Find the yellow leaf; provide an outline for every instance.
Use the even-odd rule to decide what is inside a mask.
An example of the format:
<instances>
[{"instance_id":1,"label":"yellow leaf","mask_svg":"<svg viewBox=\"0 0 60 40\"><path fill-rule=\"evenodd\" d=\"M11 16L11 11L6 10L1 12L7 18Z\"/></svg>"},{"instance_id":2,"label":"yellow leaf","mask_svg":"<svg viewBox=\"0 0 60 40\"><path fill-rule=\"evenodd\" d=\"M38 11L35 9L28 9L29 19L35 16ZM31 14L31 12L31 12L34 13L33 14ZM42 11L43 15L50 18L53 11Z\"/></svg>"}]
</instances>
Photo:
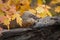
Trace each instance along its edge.
<instances>
[{"instance_id":1,"label":"yellow leaf","mask_svg":"<svg viewBox=\"0 0 60 40\"><path fill-rule=\"evenodd\" d=\"M22 19L19 14L16 14L16 21L21 27L22 25Z\"/></svg>"},{"instance_id":2,"label":"yellow leaf","mask_svg":"<svg viewBox=\"0 0 60 40\"><path fill-rule=\"evenodd\" d=\"M10 30L9 23L10 25L10 20L7 18L5 18L3 24L7 26L8 30Z\"/></svg>"},{"instance_id":3,"label":"yellow leaf","mask_svg":"<svg viewBox=\"0 0 60 40\"><path fill-rule=\"evenodd\" d=\"M43 1L42 0L38 0L38 4L42 5L43 3Z\"/></svg>"},{"instance_id":4,"label":"yellow leaf","mask_svg":"<svg viewBox=\"0 0 60 40\"><path fill-rule=\"evenodd\" d=\"M4 21L4 25L9 25L10 24L10 20L7 18L5 18Z\"/></svg>"},{"instance_id":5,"label":"yellow leaf","mask_svg":"<svg viewBox=\"0 0 60 40\"><path fill-rule=\"evenodd\" d=\"M41 8L40 6L36 8L37 12L37 13L41 13L45 11L42 7Z\"/></svg>"},{"instance_id":6,"label":"yellow leaf","mask_svg":"<svg viewBox=\"0 0 60 40\"><path fill-rule=\"evenodd\" d=\"M59 13L60 11L60 6L58 6L55 8L55 12Z\"/></svg>"},{"instance_id":7,"label":"yellow leaf","mask_svg":"<svg viewBox=\"0 0 60 40\"><path fill-rule=\"evenodd\" d=\"M60 3L60 0L52 0L50 4L53 4Z\"/></svg>"},{"instance_id":8,"label":"yellow leaf","mask_svg":"<svg viewBox=\"0 0 60 40\"><path fill-rule=\"evenodd\" d=\"M3 16L4 16L4 14L0 9L0 17Z\"/></svg>"},{"instance_id":9,"label":"yellow leaf","mask_svg":"<svg viewBox=\"0 0 60 40\"><path fill-rule=\"evenodd\" d=\"M52 17L52 13L47 9L44 11L48 14L45 14L49 16Z\"/></svg>"},{"instance_id":10,"label":"yellow leaf","mask_svg":"<svg viewBox=\"0 0 60 40\"><path fill-rule=\"evenodd\" d=\"M36 10L32 9L29 9L30 12L34 15L36 15Z\"/></svg>"},{"instance_id":11,"label":"yellow leaf","mask_svg":"<svg viewBox=\"0 0 60 40\"><path fill-rule=\"evenodd\" d=\"M30 9L30 2L27 0L20 0L20 12L23 12L29 9Z\"/></svg>"},{"instance_id":12,"label":"yellow leaf","mask_svg":"<svg viewBox=\"0 0 60 40\"><path fill-rule=\"evenodd\" d=\"M52 17L52 15L47 8L44 8L40 6L39 6L36 8L37 14L36 13L37 17L42 18L49 16Z\"/></svg>"},{"instance_id":13,"label":"yellow leaf","mask_svg":"<svg viewBox=\"0 0 60 40\"><path fill-rule=\"evenodd\" d=\"M11 20L15 20L16 16L15 14L11 16Z\"/></svg>"}]
</instances>

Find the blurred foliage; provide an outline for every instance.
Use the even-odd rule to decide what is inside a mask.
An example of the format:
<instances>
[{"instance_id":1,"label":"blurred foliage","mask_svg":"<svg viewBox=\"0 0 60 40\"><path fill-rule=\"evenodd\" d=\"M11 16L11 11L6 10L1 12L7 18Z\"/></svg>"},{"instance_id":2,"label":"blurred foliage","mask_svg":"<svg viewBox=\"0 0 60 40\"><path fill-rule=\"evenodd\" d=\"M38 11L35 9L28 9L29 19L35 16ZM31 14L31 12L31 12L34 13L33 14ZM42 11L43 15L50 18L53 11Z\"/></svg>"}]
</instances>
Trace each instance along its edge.
<instances>
[{"instance_id":1,"label":"blurred foliage","mask_svg":"<svg viewBox=\"0 0 60 40\"><path fill-rule=\"evenodd\" d=\"M60 13L60 6L58 6L55 8L55 12L56 12Z\"/></svg>"},{"instance_id":2,"label":"blurred foliage","mask_svg":"<svg viewBox=\"0 0 60 40\"><path fill-rule=\"evenodd\" d=\"M3 13L0 9L0 17L3 16L4 16L4 11Z\"/></svg>"},{"instance_id":3,"label":"blurred foliage","mask_svg":"<svg viewBox=\"0 0 60 40\"><path fill-rule=\"evenodd\" d=\"M60 3L60 0L52 0L51 3L52 4Z\"/></svg>"},{"instance_id":4,"label":"blurred foliage","mask_svg":"<svg viewBox=\"0 0 60 40\"><path fill-rule=\"evenodd\" d=\"M24 26L22 25L23 23L22 24L23 21L21 17L25 11L29 11L32 12L33 14L34 15L38 17L39 18L43 18L47 16L48 16L52 17L52 13L48 10L50 9L51 11L52 7L50 6L48 6L53 4L54 5L58 3L60 3L60 0L0 0L0 23L2 23L7 26L8 30L9 30L10 28L9 24L10 26L10 21L17 19L16 20L17 24L18 24L22 27ZM55 5L58 6L54 8L56 9L53 11L60 13L60 6ZM33 5L34 5L34 6L33 7ZM32 10L33 11L31 11L31 10ZM47 4L48 4L48 5L47 5Z\"/></svg>"}]
</instances>

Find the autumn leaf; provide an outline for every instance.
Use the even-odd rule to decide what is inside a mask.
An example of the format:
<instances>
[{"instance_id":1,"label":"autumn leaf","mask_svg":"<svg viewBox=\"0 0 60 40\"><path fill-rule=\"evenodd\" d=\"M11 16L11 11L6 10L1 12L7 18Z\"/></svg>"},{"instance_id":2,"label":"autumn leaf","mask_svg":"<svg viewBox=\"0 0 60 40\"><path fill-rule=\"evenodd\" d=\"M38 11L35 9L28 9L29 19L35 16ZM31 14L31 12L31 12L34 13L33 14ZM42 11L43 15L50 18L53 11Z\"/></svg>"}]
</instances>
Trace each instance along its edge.
<instances>
[{"instance_id":1,"label":"autumn leaf","mask_svg":"<svg viewBox=\"0 0 60 40\"><path fill-rule=\"evenodd\" d=\"M11 20L15 20L16 16L15 14L11 16Z\"/></svg>"},{"instance_id":2,"label":"autumn leaf","mask_svg":"<svg viewBox=\"0 0 60 40\"><path fill-rule=\"evenodd\" d=\"M19 14L15 14L16 16L16 21L21 27L22 25L22 19Z\"/></svg>"},{"instance_id":3,"label":"autumn leaf","mask_svg":"<svg viewBox=\"0 0 60 40\"><path fill-rule=\"evenodd\" d=\"M0 18L2 15L3 17L5 13L0 10Z\"/></svg>"},{"instance_id":4,"label":"autumn leaf","mask_svg":"<svg viewBox=\"0 0 60 40\"><path fill-rule=\"evenodd\" d=\"M53 4L60 3L60 0L52 0L50 4Z\"/></svg>"},{"instance_id":5,"label":"autumn leaf","mask_svg":"<svg viewBox=\"0 0 60 40\"><path fill-rule=\"evenodd\" d=\"M42 18L44 18L48 16L52 17L52 14L51 13L45 5L40 5L42 6L39 6L36 8L37 14L36 13L37 17Z\"/></svg>"},{"instance_id":6,"label":"autumn leaf","mask_svg":"<svg viewBox=\"0 0 60 40\"><path fill-rule=\"evenodd\" d=\"M55 7L55 12L59 13L60 11L60 6L56 6L58 7Z\"/></svg>"},{"instance_id":7,"label":"autumn leaf","mask_svg":"<svg viewBox=\"0 0 60 40\"><path fill-rule=\"evenodd\" d=\"M14 4L18 4L20 1L21 0L12 0Z\"/></svg>"},{"instance_id":8,"label":"autumn leaf","mask_svg":"<svg viewBox=\"0 0 60 40\"><path fill-rule=\"evenodd\" d=\"M5 18L3 24L7 26L8 30L10 29L9 24L10 24L10 20L7 18Z\"/></svg>"},{"instance_id":9,"label":"autumn leaf","mask_svg":"<svg viewBox=\"0 0 60 40\"><path fill-rule=\"evenodd\" d=\"M43 4L43 0L38 0L38 4L42 5Z\"/></svg>"},{"instance_id":10,"label":"autumn leaf","mask_svg":"<svg viewBox=\"0 0 60 40\"><path fill-rule=\"evenodd\" d=\"M10 9L9 10L10 13L16 13L16 6L15 5L11 5Z\"/></svg>"},{"instance_id":11,"label":"autumn leaf","mask_svg":"<svg viewBox=\"0 0 60 40\"><path fill-rule=\"evenodd\" d=\"M0 19L0 23L3 23L5 18L5 16L1 16Z\"/></svg>"},{"instance_id":12,"label":"autumn leaf","mask_svg":"<svg viewBox=\"0 0 60 40\"><path fill-rule=\"evenodd\" d=\"M7 18L5 18L4 21L4 25L9 25L10 24L10 20Z\"/></svg>"}]
</instances>

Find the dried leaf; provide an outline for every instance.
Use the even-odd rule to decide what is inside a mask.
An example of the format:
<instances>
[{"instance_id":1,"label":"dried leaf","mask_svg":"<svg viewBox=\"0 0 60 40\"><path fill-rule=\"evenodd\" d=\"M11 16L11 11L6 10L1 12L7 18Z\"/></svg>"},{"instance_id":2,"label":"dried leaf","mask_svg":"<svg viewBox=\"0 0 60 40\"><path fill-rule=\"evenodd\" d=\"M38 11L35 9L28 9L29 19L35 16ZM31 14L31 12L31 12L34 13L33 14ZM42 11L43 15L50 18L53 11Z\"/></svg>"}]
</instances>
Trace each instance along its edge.
<instances>
[{"instance_id":1,"label":"dried leaf","mask_svg":"<svg viewBox=\"0 0 60 40\"><path fill-rule=\"evenodd\" d=\"M42 18L44 18L48 16L52 17L51 11L50 13L49 10L45 7L38 6L36 9L37 13L37 15L36 13L37 17Z\"/></svg>"},{"instance_id":2,"label":"dried leaf","mask_svg":"<svg viewBox=\"0 0 60 40\"><path fill-rule=\"evenodd\" d=\"M0 23L4 23L5 16L1 16L0 19Z\"/></svg>"},{"instance_id":3,"label":"dried leaf","mask_svg":"<svg viewBox=\"0 0 60 40\"><path fill-rule=\"evenodd\" d=\"M5 18L3 23L5 24L3 25L6 25L8 29L9 30L10 30L9 23L10 25L10 20L7 18Z\"/></svg>"},{"instance_id":4,"label":"dried leaf","mask_svg":"<svg viewBox=\"0 0 60 40\"><path fill-rule=\"evenodd\" d=\"M11 20L15 20L16 16L15 14L11 16Z\"/></svg>"},{"instance_id":5,"label":"dried leaf","mask_svg":"<svg viewBox=\"0 0 60 40\"><path fill-rule=\"evenodd\" d=\"M9 25L10 24L10 20L7 18L5 18L4 21L4 25Z\"/></svg>"},{"instance_id":6,"label":"dried leaf","mask_svg":"<svg viewBox=\"0 0 60 40\"><path fill-rule=\"evenodd\" d=\"M42 5L43 4L43 0L38 0L38 4Z\"/></svg>"},{"instance_id":7,"label":"dried leaf","mask_svg":"<svg viewBox=\"0 0 60 40\"><path fill-rule=\"evenodd\" d=\"M3 13L0 9L0 18L2 15L3 17L5 13Z\"/></svg>"},{"instance_id":8,"label":"dried leaf","mask_svg":"<svg viewBox=\"0 0 60 40\"><path fill-rule=\"evenodd\" d=\"M19 14L16 14L16 21L21 27L22 25L22 19Z\"/></svg>"},{"instance_id":9,"label":"dried leaf","mask_svg":"<svg viewBox=\"0 0 60 40\"><path fill-rule=\"evenodd\" d=\"M55 12L59 13L60 11L60 6L58 6L55 8Z\"/></svg>"},{"instance_id":10,"label":"dried leaf","mask_svg":"<svg viewBox=\"0 0 60 40\"><path fill-rule=\"evenodd\" d=\"M52 0L50 4L53 4L60 3L60 0Z\"/></svg>"}]
</instances>

